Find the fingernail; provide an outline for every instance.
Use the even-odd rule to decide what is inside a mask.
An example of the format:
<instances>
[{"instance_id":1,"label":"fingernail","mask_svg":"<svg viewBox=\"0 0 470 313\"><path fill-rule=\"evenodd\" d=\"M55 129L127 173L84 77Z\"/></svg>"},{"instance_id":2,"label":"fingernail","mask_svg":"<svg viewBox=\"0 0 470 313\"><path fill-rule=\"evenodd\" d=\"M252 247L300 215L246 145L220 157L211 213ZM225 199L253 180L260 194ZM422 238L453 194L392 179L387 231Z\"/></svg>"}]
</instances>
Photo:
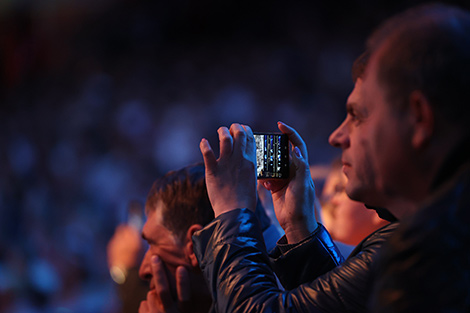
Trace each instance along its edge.
<instances>
[{"instance_id":1,"label":"fingernail","mask_svg":"<svg viewBox=\"0 0 470 313\"><path fill-rule=\"evenodd\" d=\"M302 155L298 147L296 147L295 146L294 151L297 157L301 158L302 156Z\"/></svg>"},{"instance_id":2,"label":"fingernail","mask_svg":"<svg viewBox=\"0 0 470 313\"><path fill-rule=\"evenodd\" d=\"M200 143L200 148L203 153L209 150L208 147L208 143L207 139L203 138Z\"/></svg>"},{"instance_id":3,"label":"fingernail","mask_svg":"<svg viewBox=\"0 0 470 313\"><path fill-rule=\"evenodd\" d=\"M158 264L160 261L159 257L157 255L153 255L151 258L151 262L155 264Z\"/></svg>"},{"instance_id":4,"label":"fingernail","mask_svg":"<svg viewBox=\"0 0 470 313\"><path fill-rule=\"evenodd\" d=\"M263 182L264 187L268 190L271 190L271 185L272 187L271 182L267 181L265 182Z\"/></svg>"}]
</instances>

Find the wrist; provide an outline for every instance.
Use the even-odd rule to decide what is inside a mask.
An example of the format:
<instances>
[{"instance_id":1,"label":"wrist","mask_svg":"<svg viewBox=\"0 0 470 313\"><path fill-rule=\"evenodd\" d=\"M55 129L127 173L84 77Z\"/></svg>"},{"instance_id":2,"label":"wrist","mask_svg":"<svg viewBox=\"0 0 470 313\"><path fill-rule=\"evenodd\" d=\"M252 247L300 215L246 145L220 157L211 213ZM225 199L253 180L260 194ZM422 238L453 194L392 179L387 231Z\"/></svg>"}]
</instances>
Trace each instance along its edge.
<instances>
[{"instance_id":1,"label":"wrist","mask_svg":"<svg viewBox=\"0 0 470 313\"><path fill-rule=\"evenodd\" d=\"M298 225L295 227L288 227L284 228L285 232L285 234L288 244L295 244L303 240L308 237L316 230L318 226L316 222L314 223L306 224L302 225Z\"/></svg>"},{"instance_id":2,"label":"wrist","mask_svg":"<svg viewBox=\"0 0 470 313\"><path fill-rule=\"evenodd\" d=\"M250 210L253 212L255 212L255 206L251 205L247 205L243 203L239 203L238 205L222 205L224 206L213 205L214 216L217 217L221 215L238 209L245 208Z\"/></svg>"}]
</instances>

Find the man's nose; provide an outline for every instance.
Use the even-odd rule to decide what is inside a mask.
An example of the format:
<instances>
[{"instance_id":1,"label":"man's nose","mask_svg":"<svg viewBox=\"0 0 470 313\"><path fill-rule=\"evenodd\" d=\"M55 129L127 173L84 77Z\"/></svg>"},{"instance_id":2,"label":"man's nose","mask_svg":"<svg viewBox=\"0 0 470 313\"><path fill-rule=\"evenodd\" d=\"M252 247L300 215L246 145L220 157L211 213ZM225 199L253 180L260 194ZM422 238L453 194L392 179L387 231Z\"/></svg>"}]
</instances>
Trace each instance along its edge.
<instances>
[{"instance_id":1,"label":"man's nose","mask_svg":"<svg viewBox=\"0 0 470 313\"><path fill-rule=\"evenodd\" d=\"M331 134L329 137L329 144L333 146L334 147L341 148L343 149L349 146L349 139L347 135L346 119L345 119L342 124L337 127Z\"/></svg>"}]
</instances>

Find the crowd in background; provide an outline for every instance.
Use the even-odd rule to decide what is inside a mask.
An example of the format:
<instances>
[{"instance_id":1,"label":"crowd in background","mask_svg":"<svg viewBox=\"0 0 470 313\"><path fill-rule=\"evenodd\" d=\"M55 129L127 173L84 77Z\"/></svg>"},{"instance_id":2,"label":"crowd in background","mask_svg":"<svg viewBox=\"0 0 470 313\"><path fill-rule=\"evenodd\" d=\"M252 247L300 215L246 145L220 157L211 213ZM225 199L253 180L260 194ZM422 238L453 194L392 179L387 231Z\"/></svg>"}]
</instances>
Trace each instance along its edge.
<instances>
[{"instance_id":1,"label":"crowd in background","mask_svg":"<svg viewBox=\"0 0 470 313\"><path fill-rule=\"evenodd\" d=\"M217 127L237 122L249 124L255 131L275 131L278 119L293 125L307 142L311 164L328 163L337 155L327 141L328 136L344 117L344 102L352 87L350 68L368 33L381 20L406 7L405 1L395 1L393 5L373 4L360 1L312 3L308 1L292 4L271 2L233 1L146 1L142 0L64 1L4 1L0 8L0 312L116 312L119 304L106 262L106 245L118 223L125 221L127 207L134 199L143 202L154 180L165 172L202 160L198 142L204 137L215 143Z\"/></svg>"}]
</instances>

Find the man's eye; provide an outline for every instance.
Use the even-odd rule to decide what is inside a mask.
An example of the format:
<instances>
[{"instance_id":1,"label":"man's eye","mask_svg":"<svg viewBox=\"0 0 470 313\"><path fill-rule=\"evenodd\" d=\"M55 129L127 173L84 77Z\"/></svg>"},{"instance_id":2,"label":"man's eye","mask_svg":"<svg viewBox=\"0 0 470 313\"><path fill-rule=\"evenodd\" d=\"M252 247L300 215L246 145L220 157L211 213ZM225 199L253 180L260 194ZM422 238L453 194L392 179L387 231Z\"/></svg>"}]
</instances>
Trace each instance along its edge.
<instances>
[{"instance_id":1,"label":"man's eye","mask_svg":"<svg viewBox=\"0 0 470 313\"><path fill-rule=\"evenodd\" d=\"M351 110L348 112L348 114L351 120L356 120L357 118L357 114L356 116L355 111Z\"/></svg>"},{"instance_id":2,"label":"man's eye","mask_svg":"<svg viewBox=\"0 0 470 313\"><path fill-rule=\"evenodd\" d=\"M360 118L356 111L354 110L350 110L348 113L350 120L354 122L358 122L360 119Z\"/></svg>"}]
</instances>

